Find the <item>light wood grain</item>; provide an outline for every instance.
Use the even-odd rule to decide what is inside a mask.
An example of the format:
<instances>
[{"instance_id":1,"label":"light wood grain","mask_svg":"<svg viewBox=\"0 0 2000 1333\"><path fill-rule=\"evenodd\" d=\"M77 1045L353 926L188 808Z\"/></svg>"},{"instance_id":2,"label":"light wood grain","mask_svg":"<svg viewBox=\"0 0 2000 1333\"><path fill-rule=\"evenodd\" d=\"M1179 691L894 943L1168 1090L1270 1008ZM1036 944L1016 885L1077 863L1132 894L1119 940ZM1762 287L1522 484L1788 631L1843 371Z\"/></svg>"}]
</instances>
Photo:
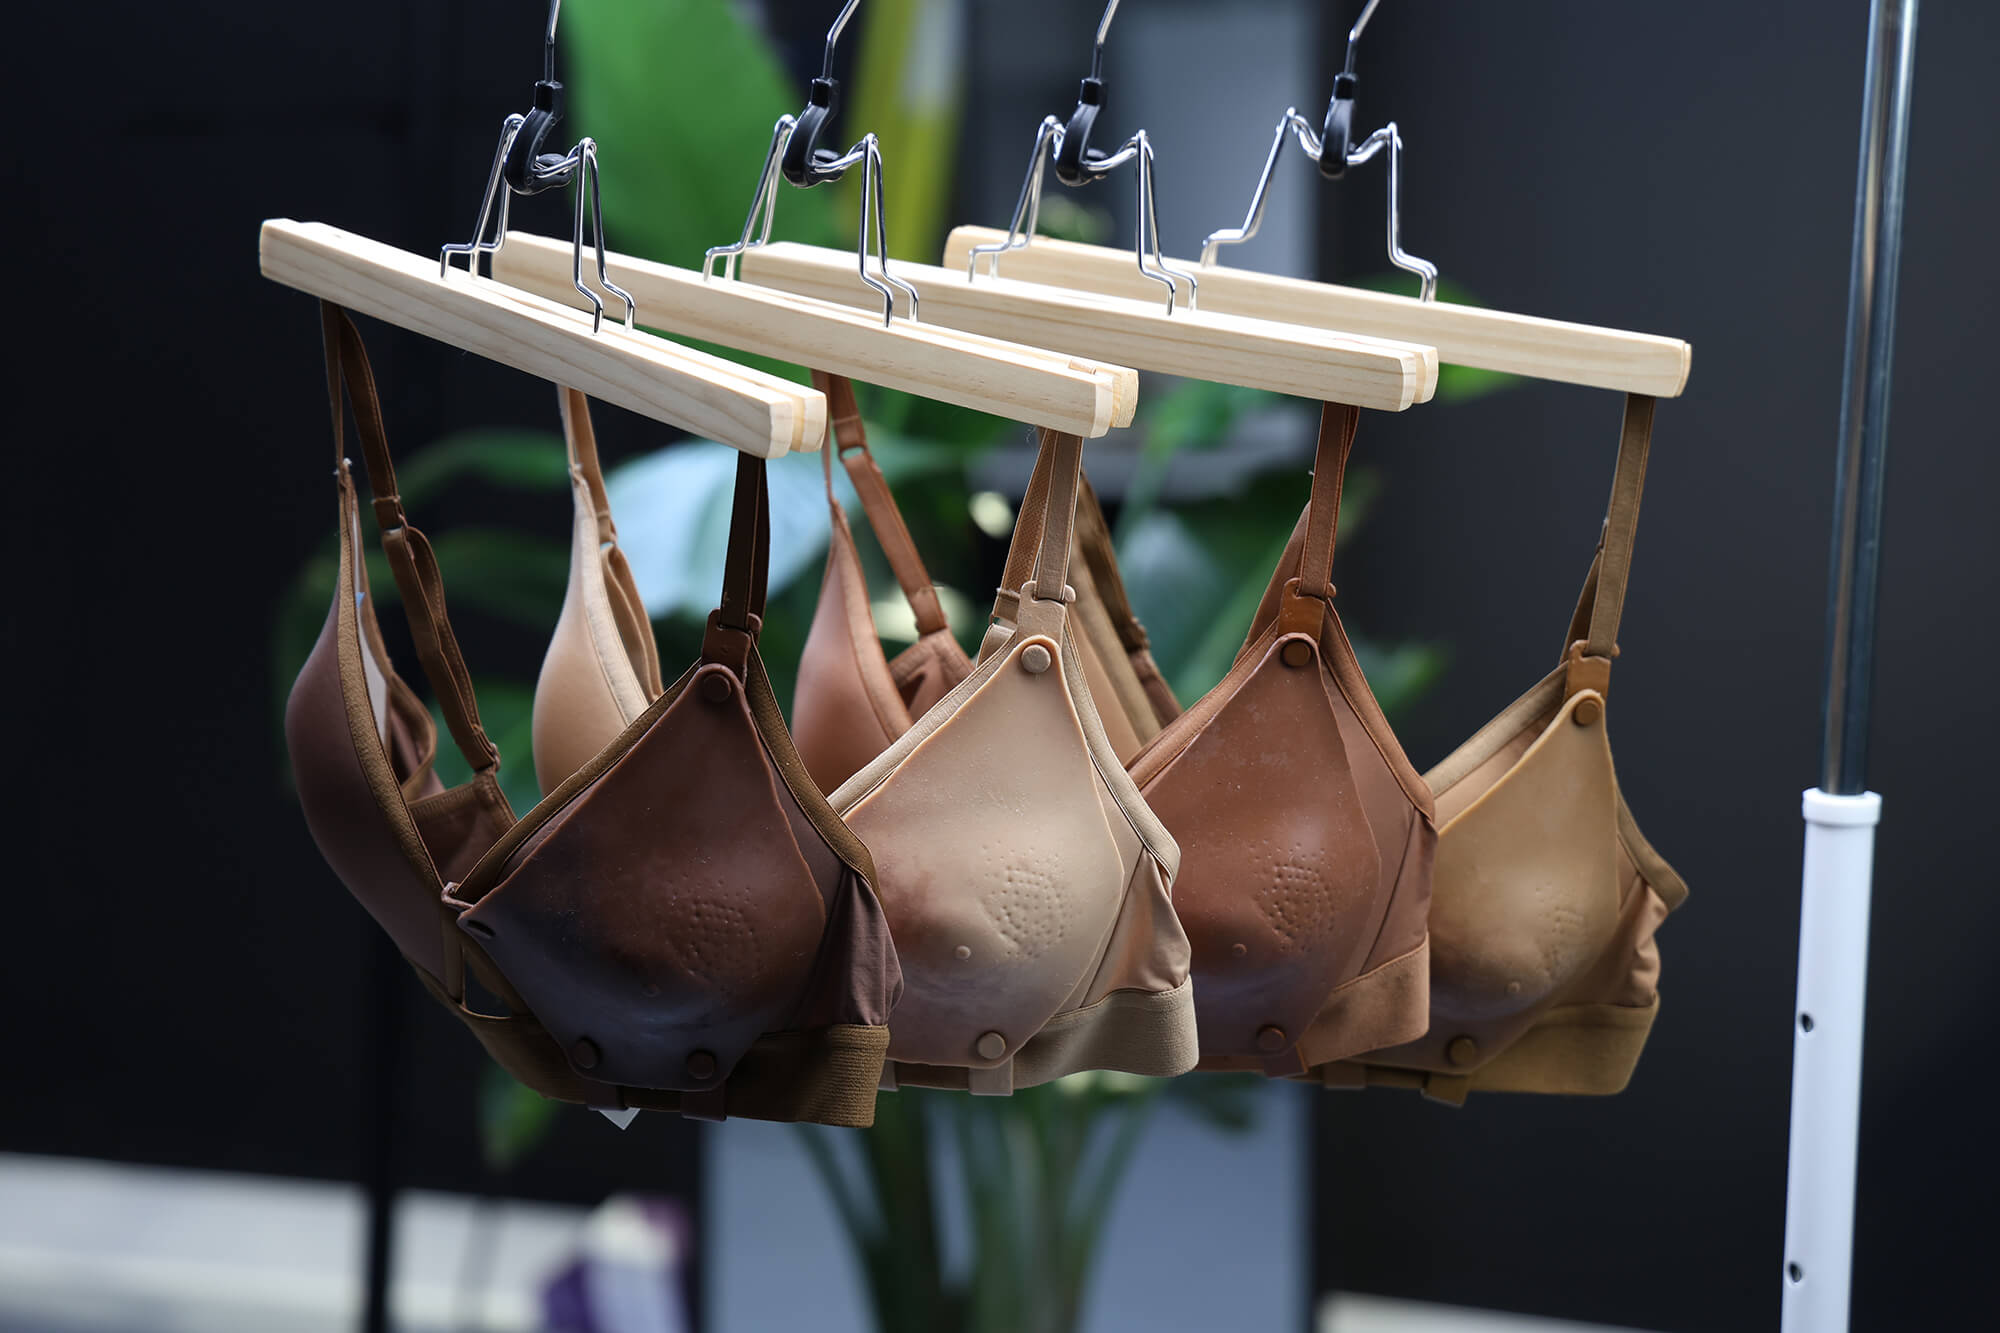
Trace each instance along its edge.
<instances>
[{"instance_id":1,"label":"light wood grain","mask_svg":"<svg viewBox=\"0 0 2000 1333\"><path fill-rule=\"evenodd\" d=\"M1167 314L1161 299L1133 300L1001 278L968 283L964 271L898 261L894 274L919 290L923 320L1081 356L1101 357L1146 370L1394 411L1428 399L1436 386L1436 352L1431 348L1202 311ZM758 284L837 303L879 309L879 297L857 280L852 252L776 242L748 250L741 259L743 277Z\"/></svg>"},{"instance_id":2,"label":"light wood grain","mask_svg":"<svg viewBox=\"0 0 2000 1333\"><path fill-rule=\"evenodd\" d=\"M606 257L611 281L633 294L644 326L775 358L1035 425L1093 438L1130 421L1138 390L1137 371L899 317L886 326L878 313L793 295L746 281L704 278L699 272L614 253ZM572 283L573 249L570 241L511 231L492 262L495 279L557 302L588 308ZM586 282L603 297L591 264L586 264ZM859 286L852 255L848 257L848 276Z\"/></svg>"},{"instance_id":3,"label":"light wood grain","mask_svg":"<svg viewBox=\"0 0 2000 1333\"><path fill-rule=\"evenodd\" d=\"M826 399L816 391L641 332L627 331L608 318L601 331L593 335L588 317L527 293L458 272L441 278L436 261L325 224L273 218L262 225L259 256L264 277L341 305L760 457L818 448L826 428Z\"/></svg>"},{"instance_id":4,"label":"light wood grain","mask_svg":"<svg viewBox=\"0 0 2000 1333\"><path fill-rule=\"evenodd\" d=\"M1434 345L1443 362L1554 381L1666 397L1679 396L1687 382L1691 345L1677 339L1414 298L1226 267L1200 268L1188 260L1170 262L1199 276L1199 309ZM1002 258L999 272L1017 279L1125 297L1151 297L1159 288L1138 273L1131 251L1039 238ZM964 225L949 233L943 265L963 277L972 247L1002 242L1004 231Z\"/></svg>"}]
</instances>

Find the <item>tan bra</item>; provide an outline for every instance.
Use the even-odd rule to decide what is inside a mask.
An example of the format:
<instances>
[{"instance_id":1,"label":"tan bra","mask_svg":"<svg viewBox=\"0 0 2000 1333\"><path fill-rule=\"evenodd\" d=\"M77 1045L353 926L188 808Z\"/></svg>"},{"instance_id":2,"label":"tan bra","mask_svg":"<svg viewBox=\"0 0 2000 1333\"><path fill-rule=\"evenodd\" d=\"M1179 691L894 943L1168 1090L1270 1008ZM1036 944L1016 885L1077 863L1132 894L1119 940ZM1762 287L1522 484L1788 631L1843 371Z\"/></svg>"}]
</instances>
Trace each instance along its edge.
<instances>
[{"instance_id":1,"label":"tan bra","mask_svg":"<svg viewBox=\"0 0 2000 1333\"><path fill-rule=\"evenodd\" d=\"M1428 1022L1426 922L1435 839L1431 793L1404 756L1363 677L1333 605L1331 574L1342 480L1359 410L1329 403L1324 410L1310 496L1298 539L1285 551L1246 643L1220 684L1165 727L1131 763L1132 777L1185 848L1175 905L1191 939L1203 1069L1256 1069L1276 1077L1423 1035Z\"/></svg>"},{"instance_id":2,"label":"tan bra","mask_svg":"<svg viewBox=\"0 0 2000 1333\"><path fill-rule=\"evenodd\" d=\"M792 734L810 772L825 790L832 791L875 757L974 669L951 632L934 587L868 443L850 380L816 371L813 382L828 398L834 447L823 454L831 527L827 561L818 603L801 658L792 712ZM1078 650L1093 698L1101 702L1100 722L1122 763L1179 710L1151 655L1145 634L1128 603L1102 510L1086 479L1080 479L1075 521L1076 549L1070 567ZM883 653L855 537L833 487L833 455L838 455L915 620L920 637L890 661Z\"/></svg>"},{"instance_id":3,"label":"tan bra","mask_svg":"<svg viewBox=\"0 0 2000 1333\"><path fill-rule=\"evenodd\" d=\"M794 753L756 649L769 545L763 462L740 460L722 605L710 618L701 658L516 823L497 783L498 753L480 726L468 673L447 619L441 581L429 544L402 512L366 352L346 312L323 304L340 510L340 569L329 619L288 701L286 728L296 783L313 838L340 878L396 942L433 995L470 1027L498 1062L542 1095L598 1106L869 1125L901 978L864 847L834 816ZM342 384L353 404L383 543L427 678L474 777L447 790L432 771L437 739L427 711L388 664L359 553L359 503L344 455ZM504 1014L472 1007L467 974L504 1005ZM584 404L569 398L573 444Z\"/></svg>"},{"instance_id":4,"label":"tan bra","mask_svg":"<svg viewBox=\"0 0 2000 1333\"><path fill-rule=\"evenodd\" d=\"M806 766L824 791L833 791L908 730L915 720L973 673L973 664L952 635L934 586L868 445L850 380L816 371L813 382L827 397L832 439L822 456L831 521L827 561L819 598L801 657L792 713L793 736ZM884 555L914 615L919 637L892 660L886 659L875 627L865 575L851 527L834 491L832 468L836 453L849 476Z\"/></svg>"},{"instance_id":5,"label":"tan bra","mask_svg":"<svg viewBox=\"0 0 2000 1333\"><path fill-rule=\"evenodd\" d=\"M834 793L830 802L874 853L882 901L893 928L908 987L890 1043L893 1080L998 1095L1091 1067L1166 1077L1191 1068L1197 1054L1187 944L1168 895L1181 853L1126 774L1100 720L1072 624L1071 556L1082 447L1078 437L1043 431L1034 479L1024 501L991 625L973 671ZM874 638L864 621L854 641Z\"/></svg>"},{"instance_id":6,"label":"tan bra","mask_svg":"<svg viewBox=\"0 0 2000 1333\"><path fill-rule=\"evenodd\" d=\"M1440 832L1431 903L1431 1013L1428 1033L1405 1044L1313 1071L1327 1086L1415 1086L1434 1099L1459 1103L1471 1089L1610 1095L1626 1087L1659 1008L1657 926L1687 895L1686 885L1642 836L1618 787L1609 746L1606 696L1631 559L1655 407L1652 397L1627 397L1618 460L1602 534L1571 623L1561 663L1426 776L1436 796Z\"/></svg>"}]
</instances>

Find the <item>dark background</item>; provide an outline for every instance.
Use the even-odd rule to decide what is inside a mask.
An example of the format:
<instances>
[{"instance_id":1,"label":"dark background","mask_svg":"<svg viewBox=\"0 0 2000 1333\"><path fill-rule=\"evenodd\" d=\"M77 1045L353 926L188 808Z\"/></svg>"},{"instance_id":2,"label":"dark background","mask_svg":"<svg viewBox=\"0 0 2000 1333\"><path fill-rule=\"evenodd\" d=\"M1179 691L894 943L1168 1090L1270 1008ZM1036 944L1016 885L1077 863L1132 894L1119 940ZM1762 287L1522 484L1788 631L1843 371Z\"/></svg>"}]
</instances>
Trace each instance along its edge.
<instances>
[{"instance_id":1,"label":"dark background","mask_svg":"<svg viewBox=\"0 0 2000 1333\"><path fill-rule=\"evenodd\" d=\"M6 217L14 283L14 596L8 627L18 796L1 992L10 1068L0 1100L0 1148L344 1178L380 1169L372 1099L393 1098L397 1181L460 1189L485 1185L470 1125L478 1050L401 977L384 941L319 863L282 780L269 671L270 604L332 523L317 323L308 301L255 276L254 225L265 216L320 218L424 252L467 229L496 124L535 76L532 2L498 26L479 4L41 6L25 17ZM1614 694L1621 781L1644 830L1693 888L1663 932L1665 1009L1631 1090L1608 1102L1479 1097L1457 1112L1396 1094L1323 1098L1314 1157L1319 1284L1668 1329L1765 1329L1777 1319L1800 836L1796 794L1816 779L1826 559L1866 5L1477 5L1411 0L1379 15L1363 53L1363 121L1395 116L1413 146L1404 239L1493 306L1684 336L1696 347L1688 394L1661 409ZM1975 787L2000 740L1996 433L1987 384L1996 352L1994 8L1932 3L1920 29L1871 780L1887 801L1878 849L1857 1246L1856 1327L1938 1327L1978 1307L1995 1232L1988 998L1998 882ZM1344 549L1343 595L1378 633L1449 641L1453 670L1403 738L1419 767L1432 763L1547 669L1594 541L1616 444L1615 395L1534 384L1473 404L1370 417L1360 447L1389 483L1366 538ZM368 327L393 437L405 450L459 425L545 422L547 388L414 337ZM525 1195L591 1201L614 1188L696 1190L695 1133L649 1115L624 1134L578 1114L503 1187ZM1287 187L1325 189L1327 274L1378 270L1381 174L1326 188L1300 170ZM542 644L475 621L467 653L533 666ZM822 27L831 6L769 5L782 28ZM388 1084L371 1040L401 1033ZM1324 87L1262 95L1317 107Z\"/></svg>"}]
</instances>

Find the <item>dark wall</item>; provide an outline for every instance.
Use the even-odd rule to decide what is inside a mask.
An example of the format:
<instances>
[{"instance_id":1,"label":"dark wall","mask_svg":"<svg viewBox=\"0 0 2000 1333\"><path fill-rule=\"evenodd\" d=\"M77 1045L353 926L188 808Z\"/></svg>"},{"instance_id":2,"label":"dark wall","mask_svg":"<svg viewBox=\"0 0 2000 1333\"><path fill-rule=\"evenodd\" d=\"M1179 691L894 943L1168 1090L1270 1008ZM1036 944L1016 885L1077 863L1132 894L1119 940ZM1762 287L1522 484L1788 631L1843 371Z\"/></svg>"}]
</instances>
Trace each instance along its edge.
<instances>
[{"instance_id":1,"label":"dark wall","mask_svg":"<svg viewBox=\"0 0 2000 1333\"><path fill-rule=\"evenodd\" d=\"M403 1183L473 1189L482 1183L472 1106L483 1056L458 1024L433 1005L314 851L283 775L270 647L273 604L335 521L317 315L310 300L258 277L256 227L265 216L323 219L424 252L469 228L494 135L539 74L540 0L406 5L370 1L348 5L35 6L19 48L35 124L14 138L6 239L23 264L15 283L10 434L31 481L14 492L13 749L17 789L27 802L9 872L8 965L0 974L9 1068L0 1100L0 1147L341 1178L376 1173L371 1130L386 1105L398 1129L388 1166ZM366 326L392 442L403 456L451 428L555 422L547 386L370 321ZM511 1192L594 1201L614 1188L693 1190L695 1132L666 1116L643 1116L623 1135L589 1112L570 1110L553 1143L505 1183ZM544 644L458 610L474 668L531 678ZM433 530L478 517L473 500L417 516ZM568 503L555 496L538 517L555 540L566 540ZM380 1088L382 1041L393 1041L392 1088Z\"/></svg>"},{"instance_id":2,"label":"dark wall","mask_svg":"<svg viewBox=\"0 0 2000 1333\"><path fill-rule=\"evenodd\" d=\"M1663 1011L1630 1091L1609 1102L1479 1096L1457 1111L1402 1096L1328 1097L1318 1123L1321 1282L1669 1330L1773 1328L1779 1299L1801 828L1797 793L1816 782L1830 513L1867 5L1860 3L1485 6L1406 0L1380 10L1361 49L1362 121L1399 120L1407 141L1404 241L1489 305L1688 338L1695 352L1686 395L1661 405L1610 706L1621 783L1647 836L1690 882L1691 898L1663 927ZM1999 735L2000 541L1990 512L2000 473L1988 387L2000 290L1991 264L2000 141L1990 97L2000 18L1992 6L1930 4L1921 18L1895 385L1871 785L1886 798L1877 856L1859 1191L1856 1328L1945 1327L1972 1305L1996 1231L1984 1195L1995 1174L1985 1039L1999 885L1976 792ZM1365 423L1361 459L1384 470L1388 493L1339 583L1376 631L1449 640L1455 664L1445 685L1402 735L1419 767L1434 763L1552 665L1598 530L1618 437L1619 400L1601 391L1532 385L1465 406L1439 405ZM1381 172L1371 167L1330 192L1326 264L1334 273L1380 271Z\"/></svg>"}]
</instances>

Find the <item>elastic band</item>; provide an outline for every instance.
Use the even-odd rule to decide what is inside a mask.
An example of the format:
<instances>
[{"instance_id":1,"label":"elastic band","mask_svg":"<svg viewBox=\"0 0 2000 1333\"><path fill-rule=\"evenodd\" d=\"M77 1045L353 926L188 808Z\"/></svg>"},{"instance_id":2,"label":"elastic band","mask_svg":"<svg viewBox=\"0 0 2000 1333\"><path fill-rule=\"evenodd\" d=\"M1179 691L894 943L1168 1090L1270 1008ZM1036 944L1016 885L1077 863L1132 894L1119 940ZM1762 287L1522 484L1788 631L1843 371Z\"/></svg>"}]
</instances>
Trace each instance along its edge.
<instances>
[{"instance_id":1,"label":"elastic band","mask_svg":"<svg viewBox=\"0 0 2000 1333\"><path fill-rule=\"evenodd\" d=\"M470 675L448 619L441 573L429 540L407 518L400 499L370 363L361 336L345 310L325 300L321 305L331 415L337 469L345 465L345 423L342 407L342 386L353 409L383 549L401 594L419 660L457 745L473 770L482 773L497 766L500 755L480 724Z\"/></svg>"}]
</instances>

